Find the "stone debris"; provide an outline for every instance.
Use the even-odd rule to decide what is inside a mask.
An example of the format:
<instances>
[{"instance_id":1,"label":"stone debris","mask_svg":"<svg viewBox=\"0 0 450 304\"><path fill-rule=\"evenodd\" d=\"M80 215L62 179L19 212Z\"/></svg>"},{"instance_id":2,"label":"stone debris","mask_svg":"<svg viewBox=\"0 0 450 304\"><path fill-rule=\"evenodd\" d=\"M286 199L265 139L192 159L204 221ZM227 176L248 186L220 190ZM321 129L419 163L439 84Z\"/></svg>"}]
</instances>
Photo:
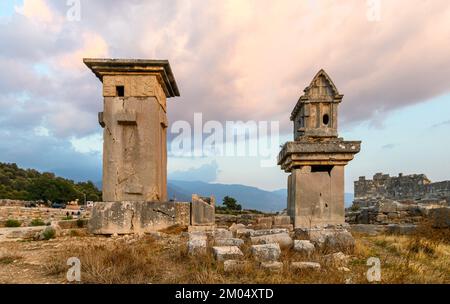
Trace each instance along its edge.
<instances>
[{"instance_id":1,"label":"stone debris","mask_svg":"<svg viewBox=\"0 0 450 304\"><path fill-rule=\"evenodd\" d=\"M404 235L412 234L416 231L417 227L417 225L411 224L390 224L386 226L386 232L391 234L395 234Z\"/></svg>"},{"instance_id":2,"label":"stone debris","mask_svg":"<svg viewBox=\"0 0 450 304\"><path fill-rule=\"evenodd\" d=\"M275 261L272 261L268 262L261 262L260 267L265 270L272 272L281 272L283 269L283 264L284 263Z\"/></svg>"},{"instance_id":3,"label":"stone debris","mask_svg":"<svg viewBox=\"0 0 450 304\"><path fill-rule=\"evenodd\" d=\"M290 216L274 216L273 219L273 225L289 225L291 224L291 220Z\"/></svg>"},{"instance_id":4,"label":"stone debris","mask_svg":"<svg viewBox=\"0 0 450 304\"><path fill-rule=\"evenodd\" d=\"M255 230L247 228L239 228L238 230L237 228L235 235L236 233L236 237L247 237L251 235Z\"/></svg>"},{"instance_id":5,"label":"stone debris","mask_svg":"<svg viewBox=\"0 0 450 304\"><path fill-rule=\"evenodd\" d=\"M281 254L281 250L279 244L264 244L260 245L252 245L251 247L251 251L252 255L256 260L261 261L277 261L279 258Z\"/></svg>"},{"instance_id":6,"label":"stone debris","mask_svg":"<svg viewBox=\"0 0 450 304\"><path fill-rule=\"evenodd\" d=\"M386 230L386 226L385 225L365 224L358 224L354 225L351 225L351 228L350 228L352 232L360 233L374 236L384 232Z\"/></svg>"},{"instance_id":7,"label":"stone debris","mask_svg":"<svg viewBox=\"0 0 450 304\"><path fill-rule=\"evenodd\" d=\"M301 253L301 254L309 256L314 252L315 248L314 244L313 244L308 240L294 240L294 248L293 246L294 251Z\"/></svg>"},{"instance_id":8,"label":"stone debris","mask_svg":"<svg viewBox=\"0 0 450 304\"><path fill-rule=\"evenodd\" d=\"M450 201L450 181L433 182L424 174L403 175L401 172L398 176L391 176L388 174L378 173L374 175L372 181L363 176L359 178L359 180L354 182L355 201L354 205L362 207L366 207L374 201L394 199L399 200L406 200L413 201L422 200L435 201L446 200L448 204ZM388 208L386 212L391 212L396 208L390 204L381 208Z\"/></svg>"},{"instance_id":9,"label":"stone debris","mask_svg":"<svg viewBox=\"0 0 450 304\"><path fill-rule=\"evenodd\" d=\"M248 236L253 237L259 236L276 234L285 233L289 233L288 229L264 229L262 230L256 230L250 231L248 232Z\"/></svg>"},{"instance_id":10,"label":"stone debris","mask_svg":"<svg viewBox=\"0 0 450 304\"><path fill-rule=\"evenodd\" d=\"M243 224L239 224L233 223L229 228L230 231L234 233L238 230L240 229L244 229L247 227Z\"/></svg>"},{"instance_id":11,"label":"stone debris","mask_svg":"<svg viewBox=\"0 0 450 304\"><path fill-rule=\"evenodd\" d=\"M235 246L240 247L244 244L244 240L237 238L223 238L221 239L215 239L214 244L217 246Z\"/></svg>"},{"instance_id":12,"label":"stone debris","mask_svg":"<svg viewBox=\"0 0 450 304\"><path fill-rule=\"evenodd\" d=\"M206 239L198 238L194 238L187 242L188 249L188 253L191 254L206 254L207 252L207 241Z\"/></svg>"},{"instance_id":13,"label":"stone debris","mask_svg":"<svg viewBox=\"0 0 450 304\"><path fill-rule=\"evenodd\" d=\"M282 248L291 248L293 245L293 241L291 237L290 237L288 233L279 233L277 234L273 234L257 236L251 237L251 243L254 244L266 244L277 243Z\"/></svg>"},{"instance_id":14,"label":"stone debris","mask_svg":"<svg viewBox=\"0 0 450 304\"><path fill-rule=\"evenodd\" d=\"M252 227L255 227L255 229L268 229L272 228L272 217L259 217L261 218L256 218L256 224Z\"/></svg>"},{"instance_id":15,"label":"stone debris","mask_svg":"<svg viewBox=\"0 0 450 304\"><path fill-rule=\"evenodd\" d=\"M248 262L244 261L234 260L225 260L224 263L224 271L227 272L243 272L248 265Z\"/></svg>"},{"instance_id":16,"label":"stone debris","mask_svg":"<svg viewBox=\"0 0 450 304\"><path fill-rule=\"evenodd\" d=\"M214 238L217 239L222 239L233 238L233 234L232 231L226 229L220 228L219 228L214 231Z\"/></svg>"},{"instance_id":17,"label":"stone debris","mask_svg":"<svg viewBox=\"0 0 450 304\"><path fill-rule=\"evenodd\" d=\"M341 252L331 254L323 256L324 262L328 265L338 267L342 267L347 266L350 260L350 256L346 255L345 254Z\"/></svg>"},{"instance_id":18,"label":"stone debris","mask_svg":"<svg viewBox=\"0 0 450 304\"><path fill-rule=\"evenodd\" d=\"M43 227L28 227L6 228L0 228L0 241L8 241L12 239L32 239L35 237L36 233L39 233L45 226Z\"/></svg>"},{"instance_id":19,"label":"stone debris","mask_svg":"<svg viewBox=\"0 0 450 304\"><path fill-rule=\"evenodd\" d=\"M287 224L289 225L272 225L272 229L286 229L290 232L294 230L294 226L291 224Z\"/></svg>"},{"instance_id":20,"label":"stone debris","mask_svg":"<svg viewBox=\"0 0 450 304\"><path fill-rule=\"evenodd\" d=\"M318 248L330 250L337 250L342 251L349 252L354 251L355 241L351 233L346 230L342 229L322 229L319 228L315 229L311 229L305 233L309 236L309 240Z\"/></svg>"},{"instance_id":21,"label":"stone debris","mask_svg":"<svg viewBox=\"0 0 450 304\"><path fill-rule=\"evenodd\" d=\"M190 225L188 227L188 232L197 232L202 233L213 234L214 230L216 229L215 225L200 225L196 226Z\"/></svg>"},{"instance_id":22,"label":"stone debris","mask_svg":"<svg viewBox=\"0 0 450 304\"><path fill-rule=\"evenodd\" d=\"M213 249L214 257L215 257L217 261L221 261L237 259L241 258L244 256L241 250L236 246L214 246Z\"/></svg>"},{"instance_id":23,"label":"stone debris","mask_svg":"<svg viewBox=\"0 0 450 304\"><path fill-rule=\"evenodd\" d=\"M292 262L291 265L291 269L295 271L298 270L319 270L321 269L321 265L319 263L313 262Z\"/></svg>"},{"instance_id":24,"label":"stone debris","mask_svg":"<svg viewBox=\"0 0 450 304\"><path fill-rule=\"evenodd\" d=\"M193 240L198 239L204 240L206 241L208 237L206 233L202 232L192 232L194 233L189 233L189 240Z\"/></svg>"}]
</instances>

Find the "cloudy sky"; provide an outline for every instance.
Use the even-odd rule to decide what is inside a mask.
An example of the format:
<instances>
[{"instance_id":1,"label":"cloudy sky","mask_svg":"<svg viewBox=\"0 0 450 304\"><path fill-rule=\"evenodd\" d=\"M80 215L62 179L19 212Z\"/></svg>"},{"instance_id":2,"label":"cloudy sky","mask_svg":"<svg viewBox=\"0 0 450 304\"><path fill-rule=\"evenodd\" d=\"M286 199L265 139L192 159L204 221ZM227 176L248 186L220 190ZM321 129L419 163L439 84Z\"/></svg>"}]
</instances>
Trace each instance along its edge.
<instances>
[{"instance_id":1,"label":"cloudy sky","mask_svg":"<svg viewBox=\"0 0 450 304\"><path fill-rule=\"evenodd\" d=\"M289 115L302 91L321 67L325 69L345 96L340 108L340 136L350 140L362 140L362 150L346 170L346 192L353 192L352 181L361 175L370 176L377 172L398 173L426 173L433 181L450 179L450 2L446 0L360 0L228 1L68 0L1 0L0 5L0 155L0 162L17 162L20 166L52 171L75 180L101 180L101 152L102 130L97 121L97 114L102 108L101 84L82 63L82 57L169 59L182 96L169 100L168 115L171 123L182 120L192 122L195 113L202 113L204 121L279 121L281 135L278 145L292 138ZM241 157L172 157L168 160L169 177L227 183L240 183L271 190L285 187L286 175L277 166L261 167L261 157L253 156ZM177 136L171 131L169 141Z\"/></svg>"}]
</instances>

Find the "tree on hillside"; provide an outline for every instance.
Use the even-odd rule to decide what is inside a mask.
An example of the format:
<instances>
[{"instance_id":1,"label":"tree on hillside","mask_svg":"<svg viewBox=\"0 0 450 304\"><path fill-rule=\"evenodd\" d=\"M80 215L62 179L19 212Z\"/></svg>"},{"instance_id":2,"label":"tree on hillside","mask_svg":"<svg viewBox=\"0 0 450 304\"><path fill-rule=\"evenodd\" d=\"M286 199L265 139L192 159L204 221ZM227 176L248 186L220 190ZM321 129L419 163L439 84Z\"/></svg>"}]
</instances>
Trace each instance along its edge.
<instances>
[{"instance_id":1,"label":"tree on hillside","mask_svg":"<svg viewBox=\"0 0 450 304\"><path fill-rule=\"evenodd\" d=\"M242 206L239 204L238 204L236 199L232 197L228 196L225 196L223 199L223 204L227 209L231 210L235 210L239 211L242 210Z\"/></svg>"}]
</instances>

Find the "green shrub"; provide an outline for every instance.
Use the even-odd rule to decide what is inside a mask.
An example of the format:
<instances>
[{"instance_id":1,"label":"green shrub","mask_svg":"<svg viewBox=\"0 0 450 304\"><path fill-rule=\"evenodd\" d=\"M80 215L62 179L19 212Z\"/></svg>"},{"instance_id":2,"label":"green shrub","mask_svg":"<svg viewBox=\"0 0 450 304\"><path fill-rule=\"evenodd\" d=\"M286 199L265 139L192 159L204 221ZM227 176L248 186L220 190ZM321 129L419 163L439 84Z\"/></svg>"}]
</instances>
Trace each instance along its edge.
<instances>
[{"instance_id":1,"label":"green shrub","mask_svg":"<svg viewBox=\"0 0 450 304\"><path fill-rule=\"evenodd\" d=\"M44 221L42 219L38 218L37 219L33 219L30 224L30 226L44 226L46 225Z\"/></svg>"},{"instance_id":2,"label":"green shrub","mask_svg":"<svg viewBox=\"0 0 450 304\"><path fill-rule=\"evenodd\" d=\"M74 218L70 215L65 217L61 220L71 220Z\"/></svg>"},{"instance_id":3,"label":"green shrub","mask_svg":"<svg viewBox=\"0 0 450 304\"><path fill-rule=\"evenodd\" d=\"M84 223L82 219L78 219L76 223L78 228L83 228L84 224Z\"/></svg>"},{"instance_id":4,"label":"green shrub","mask_svg":"<svg viewBox=\"0 0 450 304\"><path fill-rule=\"evenodd\" d=\"M21 222L17 220L13 219L8 219L5 224L5 227L19 227L21 226Z\"/></svg>"},{"instance_id":5,"label":"green shrub","mask_svg":"<svg viewBox=\"0 0 450 304\"><path fill-rule=\"evenodd\" d=\"M351 211L355 212L359 210L361 208L357 205L352 205L350 208Z\"/></svg>"},{"instance_id":6,"label":"green shrub","mask_svg":"<svg viewBox=\"0 0 450 304\"><path fill-rule=\"evenodd\" d=\"M48 240L54 238L56 234L56 231L52 228L48 229L47 227L43 232L43 238L44 240Z\"/></svg>"}]
</instances>

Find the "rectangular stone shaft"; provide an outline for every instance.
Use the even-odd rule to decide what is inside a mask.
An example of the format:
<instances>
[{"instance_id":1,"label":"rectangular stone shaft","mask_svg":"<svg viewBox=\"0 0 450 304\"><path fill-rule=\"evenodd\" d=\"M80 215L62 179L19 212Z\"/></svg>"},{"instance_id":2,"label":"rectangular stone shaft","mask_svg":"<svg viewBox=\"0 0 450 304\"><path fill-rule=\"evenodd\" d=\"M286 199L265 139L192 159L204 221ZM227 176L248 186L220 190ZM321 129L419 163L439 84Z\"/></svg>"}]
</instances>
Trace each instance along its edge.
<instances>
[{"instance_id":1,"label":"rectangular stone shaft","mask_svg":"<svg viewBox=\"0 0 450 304\"><path fill-rule=\"evenodd\" d=\"M99 115L99 123L104 129L103 160L103 201L114 202L124 201L147 202L163 202L167 200L167 157L166 134L168 125L166 111L166 98L179 96L179 92L169 64L167 60L117 59L84 59L85 63L103 83L104 110Z\"/></svg>"},{"instance_id":2,"label":"rectangular stone shaft","mask_svg":"<svg viewBox=\"0 0 450 304\"><path fill-rule=\"evenodd\" d=\"M295 228L309 228L315 226L323 226L327 224L342 224L345 222L344 209L344 166L305 166L301 168L293 169L288 179L288 213L294 221Z\"/></svg>"}]
</instances>

